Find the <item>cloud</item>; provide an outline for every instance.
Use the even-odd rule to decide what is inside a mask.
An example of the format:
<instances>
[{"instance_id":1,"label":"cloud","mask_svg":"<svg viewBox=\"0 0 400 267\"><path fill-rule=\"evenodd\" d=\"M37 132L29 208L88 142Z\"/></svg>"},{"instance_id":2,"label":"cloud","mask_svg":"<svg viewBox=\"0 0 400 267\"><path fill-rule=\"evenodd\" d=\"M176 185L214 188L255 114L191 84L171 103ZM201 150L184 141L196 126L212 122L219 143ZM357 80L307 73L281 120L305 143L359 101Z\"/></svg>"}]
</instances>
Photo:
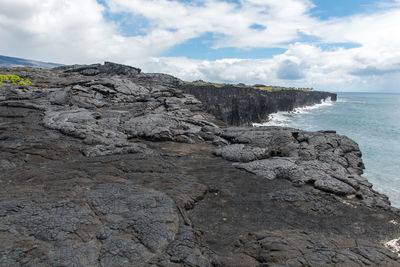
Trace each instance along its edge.
<instances>
[{"instance_id":1,"label":"cloud","mask_svg":"<svg viewBox=\"0 0 400 267\"><path fill-rule=\"evenodd\" d=\"M104 36L114 37L115 28L111 25L104 23L101 14L103 7L94 0L76 1L70 1L34 0L30 1L18 0L3 0L0 12L0 33L3 40L0 45L0 51L7 51L10 55L35 57L39 59L46 58L63 61L71 56L76 59L80 56L84 53L86 58L96 57L98 53L96 50L101 43L106 43ZM44 54L48 54L47 58Z\"/></svg>"},{"instance_id":2,"label":"cloud","mask_svg":"<svg viewBox=\"0 0 400 267\"><path fill-rule=\"evenodd\" d=\"M105 7L94 0L3 0L0 12L0 34L2 38L0 45L0 51L6 51L7 55L20 57L33 58L46 61L54 61L62 63L85 63L108 60L123 62L129 61L138 64L145 61L150 57L159 53L165 49L184 41L172 32L164 29L153 29L144 36L139 35L128 37L121 35L117 23L111 22L104 18Z\"/></svg>"},{"instance_id":3,"label":"cloud","mask_svg":"<svg viewBox=\"0 0 400 267\"><path fill-rule=\"evenodd\" d=\"M145 71L166 72L189 81L201 79L219 82L230 82L234 83L243 82L249 84L261 83L271 85L291 86L300 87L312 87L320 90L341 91L378 91L383 89L396 90L398 84L394 81L400 82L400 74L393 72L387 73L380 78L375 75L354 75L353 71L363 68L365 61L358 61L357 52L352 51L349 56L349 51L341 48L334 50L325 51L314 45L297 43L289 46L286 52L268 59L225 59L212 61L204 60L196 60L188 58L178 57L180 58L162 57L153 58L143 66Z\"/></svg>"},{"instance_id":4,"label":"cloud","mask_svg":"<svg viewBox=\"0 0 400 267\"><path fill-rule=\"evenodd\" d=\"M309 1L295 0L264 0L260 1L254 0L241 0L240 4L216 0L185 2L162 0L108 0L106 1L112 12L128 12L148 18L153 26L148 30L159 29L178 29L174 34L175 38L182 40L200 36L210 31L217 37L213 47L217 48L230 47L245 48L264 47L281 47L299 37L299 32L307 31L308 25L317 22L307 15L307 10L313 6ZM259 25L255 29L254 25Z\"/></svg>"},{"instance_id":5,"label":"cloud","mask_svg":"<svg viewBox=\"0 0 400 267\"><path fill-rule=\"evenodd\" d=\"M285 60L280 64L278 69L277 72L277 76L279 79L292 80L297 80L305 77L304 76L302 69L300 65L290 60Z\"/></svg>"},{"instance_id":6,"label":"cloud","mask_svg":"<svg viewBox=\"0 0 400 267\"><path fill-rule=\"evenodd\" d=\"M157 0L3 0L0 12L0 54L63 63L91 63L109 60L141 67L146 71L160 71L170 73L184 79L189 79L272 84L303 87L307 86L329 90L359 90L365 88L390 85L393 90L397 90L395 81L399 81L400 48L400 37L397 27L400 23L400 0L380 2L374 12L324 20L311 16L310 11L315 5L310 0L242 0L232 1L216 0L196 1ZM203 36L210 36L210 50L231 47L238 49L283 48L287 51L271 58L202 60L190 59L190 54L179 57L162 57L163 53L173 47ZM125 20L130 18L143 20L138 31L126 31L122 29L121 21L115 20L123 16Z\"/></svg>"},{"instance_id":7,"label":"cloud","mask_svg":"<svg viewBox=\"0 0 400 267\"><path fill-rule=\"evenodd\" d=\"M350 74L357 76L370 76L383 75L391 73L400 73L400 66L396 67L398 68L384 69L377 69L379 68L372 66L368 66L370 67L367 67L359 69L355 69L355 70L350 72Z\"/></svg>"}]
</instances>

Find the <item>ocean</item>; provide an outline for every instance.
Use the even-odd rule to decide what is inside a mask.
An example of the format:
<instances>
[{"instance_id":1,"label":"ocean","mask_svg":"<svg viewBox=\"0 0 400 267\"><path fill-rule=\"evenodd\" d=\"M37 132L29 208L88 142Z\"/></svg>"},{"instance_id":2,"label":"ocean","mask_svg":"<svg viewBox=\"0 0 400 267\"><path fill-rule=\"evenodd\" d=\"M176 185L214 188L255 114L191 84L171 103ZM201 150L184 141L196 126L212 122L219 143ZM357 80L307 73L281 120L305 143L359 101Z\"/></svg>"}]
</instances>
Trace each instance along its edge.
<instances>
[{"instance_id":1,"label":"ocean","mask_svg":"<svg viewBox=\"0 0 400 267\"><path fill-rule=\"evenodd\" d=\"M286 126L310 131L325 130L336 130L338 134L345 135L351 138L358 143L362 152L362 157L366 168L363 175L366 178L373 184L373 188L377 191L386 194L389 198L393 206L400 208L400 94L368 93L338 93L338 98L336 103L328 100L320 104L308 107L296 109L294 113L280 112L270 115L270 120L262 125L273 125Z\"/></svg>"}]
</instances>

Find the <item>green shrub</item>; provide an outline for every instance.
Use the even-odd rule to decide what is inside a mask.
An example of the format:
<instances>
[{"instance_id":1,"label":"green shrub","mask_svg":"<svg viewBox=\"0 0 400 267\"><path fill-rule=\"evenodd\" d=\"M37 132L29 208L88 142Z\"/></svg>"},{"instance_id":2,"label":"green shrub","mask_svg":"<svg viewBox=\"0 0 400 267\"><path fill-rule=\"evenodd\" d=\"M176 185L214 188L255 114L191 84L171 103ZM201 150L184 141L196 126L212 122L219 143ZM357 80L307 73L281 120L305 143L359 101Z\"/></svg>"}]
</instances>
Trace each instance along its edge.
<instances>
[{"instance_id":1,"label":"green shrub","mask_svg":"<svg viewBox=\"0 0 400 267\"><path fill-rule=\"evenodd\" d=\"M33 83L27 79L24 79L16 75L11 74L1 75L0 73L0 85L3 85L3 81L4 82L8 83L9 82L13 84L14 85L19 85L23 87L25 87L28 85L33 85Z\"/></svg>"},{"instance_id":2,"label":"green shrub","mask_svg":"<svg viewBox=\"0 0 400 267\"><path fill-rule=\"evenodd\" d=\"M272 86L267 86L262 84L248 85L247 85L243 83L239 83L235 85L233 85L225 83L218 83L208 82L201 80L197 80L195 81L189 82L185 81L184 83L187 85L200 86L213 86L219 88L217 87L230 86L234 86L244 88L250 88L271 92L286 90L292 90L307 91L311 91L314 89L312 88L298 88L292 87Z\"/></svg>"}]
</instances>

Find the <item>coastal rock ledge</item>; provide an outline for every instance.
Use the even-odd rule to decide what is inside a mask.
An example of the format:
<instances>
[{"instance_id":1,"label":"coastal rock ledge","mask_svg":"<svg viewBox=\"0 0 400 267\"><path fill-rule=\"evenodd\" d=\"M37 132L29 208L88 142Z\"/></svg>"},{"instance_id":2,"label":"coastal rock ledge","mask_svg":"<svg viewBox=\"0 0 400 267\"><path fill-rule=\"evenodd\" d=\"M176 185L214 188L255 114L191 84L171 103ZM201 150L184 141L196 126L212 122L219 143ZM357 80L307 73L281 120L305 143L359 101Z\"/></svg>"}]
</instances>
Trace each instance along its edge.
<instances>
[{"instance_id":1,"label":"coastal rock ledge","mask_svg":"<svg viewBox=\"0 0 400 267\"><path fill-rule=\"evenodd\" d=\"M205 110L213 115L218 119L235 126L242 126L265 121L269 114L275 113L279 111L292 111L296 108L322 103L320 102L326 100L337 101L337 95L333 93L317 91L308 91L289 89L274 91L270 92L254 88L245 87L241 87L233 85L226 85L218 87L211 85L199 85L192 83L181 83L180 88L185 92L193 95L198 99L203 102Z\"/></svg>"},{"instance_id":2,"label":"coastal rock ledge","mask_svg":"<svg viewBox=\"0 0 400 267\"><path fill-rule=\"evenodd\" d=\"M390 205L386 196L373 190L372 185L361 176L364 168L358 145L353 141L332 131L310 132L278 127L234 127L225 124L241 125L247 123L248 118L223 122L207 112L207 103L182 90L183 82L169 75L142 73L140 69L111 63L104 64L63 66L48 70L32 68L0 69L0 74L16 74L35 83L24 87L7 83L0 86L0 266L142 266L147 267L218 266L400 266L400 211ZM216 101L224 101L222 95L216 95ZM226 110L234 109L225 103Z\"/></svg>"}]
</instances>

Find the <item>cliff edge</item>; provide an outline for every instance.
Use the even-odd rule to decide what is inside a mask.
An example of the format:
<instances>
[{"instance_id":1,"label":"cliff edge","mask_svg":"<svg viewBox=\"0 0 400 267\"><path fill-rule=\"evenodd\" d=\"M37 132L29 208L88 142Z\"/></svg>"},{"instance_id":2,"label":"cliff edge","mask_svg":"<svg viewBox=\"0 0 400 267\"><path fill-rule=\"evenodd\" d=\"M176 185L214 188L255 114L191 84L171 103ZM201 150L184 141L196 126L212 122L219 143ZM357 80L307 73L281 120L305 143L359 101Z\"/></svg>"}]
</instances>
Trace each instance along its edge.
<instances>
[{"instance_id":1,"label":"cliff edge","mask_svg":"<svg viewBox=\"0 0 400 267\"><path fill-rule=\"evenodd\" d=\"M290 90L282 90L270 92L253 88L240 87L232 85L227 85L219 87L211 85L200 85L181 83L180 89L187 93L191 94L204 103L205 110L213 115L217 118L229 124L237 126L261 122L267 118L269 114L281 111L291 111L298 107L302 107L320 103L324 100L328 98L335 102L338 96L333 93L314 91Z\"/></svg>"},{"instance_id":2,"label":"cliff edge","mask_svg":"<svg viewBox=\"0 0 400 267\"><path fill-rule=\"evenodd\" d=\"M399 266L400 213L390 205L387 197L373 190L371 184L361 176L363 168L360 149L354 141L333 132L306 132L291 128L269 127L224 127L197 98L179 89L180 81L170 75L142 73L140 69L111 63L106 64L64 66L48 70L29 68L0 69L1 74L15 74L32 81L34 85L20 86L4 82L0 89L0 266L223 266Z\"/></svg>"}]
</instances>

